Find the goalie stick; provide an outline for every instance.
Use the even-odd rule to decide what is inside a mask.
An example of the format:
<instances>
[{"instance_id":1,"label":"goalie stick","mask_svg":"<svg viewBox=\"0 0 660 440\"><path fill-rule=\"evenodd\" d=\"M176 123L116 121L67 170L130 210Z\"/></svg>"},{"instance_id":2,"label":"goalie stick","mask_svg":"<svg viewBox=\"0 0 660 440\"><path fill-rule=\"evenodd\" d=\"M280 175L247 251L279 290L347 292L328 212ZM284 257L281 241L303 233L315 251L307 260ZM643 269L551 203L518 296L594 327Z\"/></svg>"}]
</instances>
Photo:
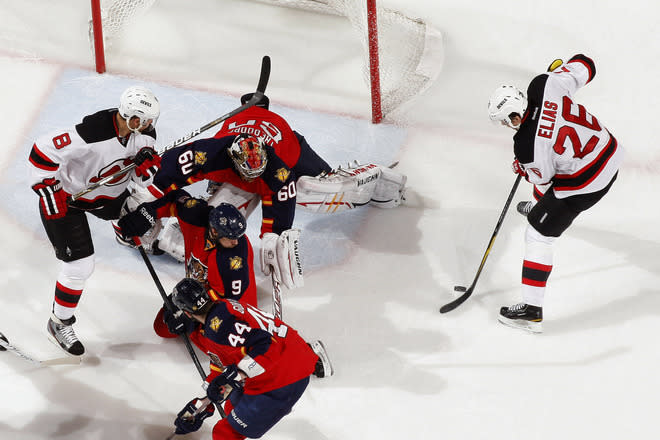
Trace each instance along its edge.
<instances>
[{"instance_id":1,"label":"goalie stick","mask_svg":"<svg viewBox=\"0 0 660 440\"><path fill-rule=\"evenodd\" d=\"M0 337L0 347L4 348L4 350L9 351L21 358L35 365L40 366L63 365L75 365L81 363L82 357L78 356L69 356L44 360L38 360L27 354L7 341L5 337ZM0 336L4 336L1 332Z\"/></svg>"},{"instance_id":2,"label":"goalie stick","mask_svg":"<svg viewBox=\"0 0 660 440\"><path fill-rule=\"evenodd\" d=\"M274 269L271 269L272 292L273 310L273 315L278 319L282 320L282 301L281 284L275 275Z\"/></svg>"},{"instance_id":3,"label":"goalie stick","mask_svg":"<svg viewBox=\"0 0 660 440\"><path fill-rule=\"evenodd\" d=\"M205 131L213 127L258 103L264 95L265 90L269 80L271 65L270 56L263 56L262 61L260 76L256 91L252 97L244 104L237 108L178 139L167 145L157 154L162 155L167 151L183 144ZM72 202L102 186L127 173L136 168L135 162L112 174L105 177L90 185L85 189L75 194L71 195L68 201Z\"/></svg>"},{"instance_id":4,"label":"goalie stick","mask_svg":"<svg viewBox=\"0 0 660 440\"><path fill-rule=\"evenodd\" d=\"M464 292L463 294L454 300L446 304L439 309L440 313L446 313L452 311L463 303L472 295L487 258L491 250L497 235L514 196L522 176L518 175L509 194L508 198L505 204L482 259L479 267L472 283L467 289L465 286L454 286L454 290L458 292Z\"/></svg>"}]
</instances>

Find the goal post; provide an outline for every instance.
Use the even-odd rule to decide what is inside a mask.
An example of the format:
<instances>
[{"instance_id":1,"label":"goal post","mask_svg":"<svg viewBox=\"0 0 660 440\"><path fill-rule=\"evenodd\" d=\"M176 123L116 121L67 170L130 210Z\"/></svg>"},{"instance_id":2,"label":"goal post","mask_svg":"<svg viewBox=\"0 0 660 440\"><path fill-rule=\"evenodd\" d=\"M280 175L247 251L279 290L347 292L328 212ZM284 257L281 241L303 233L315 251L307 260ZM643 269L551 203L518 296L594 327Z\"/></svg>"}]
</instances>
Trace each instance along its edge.
<instances>
[{"instance_id":1,"label":"goal post","mask_svg":"<svg viewBox=\"0 0 660 440\"><path fill-rule=\"evenodd\" d=\"M379 123L424 91L434 82L442 68L444 57L442 34L423 19L411 17L402 12L377 5L377 0L250 0L265 4L345 17L363 46L363 75L369 88L371 103L372 123ZM111 46L113 41L120 37L123 28L144 13L154 4L155 0L91 0L92 18L89 25L90 41L94 52L97 72L102 73L106 70L106 52Z\"/></svg>"}]
</instances>

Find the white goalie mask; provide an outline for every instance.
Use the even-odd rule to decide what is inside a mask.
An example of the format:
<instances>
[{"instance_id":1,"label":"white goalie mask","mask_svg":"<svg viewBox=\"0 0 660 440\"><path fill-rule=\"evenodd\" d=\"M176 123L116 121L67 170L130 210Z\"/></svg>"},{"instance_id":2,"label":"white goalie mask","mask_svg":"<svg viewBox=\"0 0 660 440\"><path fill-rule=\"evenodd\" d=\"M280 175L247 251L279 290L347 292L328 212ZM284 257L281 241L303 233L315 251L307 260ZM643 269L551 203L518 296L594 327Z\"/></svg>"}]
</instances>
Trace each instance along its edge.
<instances>
[{"instance_id":1,"label":"white goalie mask","mask_svg":"<svg viewBox=\"0 0 660 440\"><path fill-rule=\"evenodd\" d=\"M140 130L150 124L154 126L160 114L160 106L158 100L150 90L140 86L132 86L125 90L120 97L119 113L127 122L133 117L138 117L140 120L140 124L136 129L130 128L134 133L138 134Z\"/></svg>"},{"instance_id":2,"label":"white goalie mask","mask_svg":"<svg viewBox=\"0 0 660 440\"><path fill-rule=\"evenodd\" d=\"M488 103L489 118L495 123L500 123L516 129L518 128L512 125L510 114L517 113L522 117L526 111L527 105L527 98L523 92L514 86L508 85L503 85L496 89L491 96Z\"/></svg>"}]
</instances>

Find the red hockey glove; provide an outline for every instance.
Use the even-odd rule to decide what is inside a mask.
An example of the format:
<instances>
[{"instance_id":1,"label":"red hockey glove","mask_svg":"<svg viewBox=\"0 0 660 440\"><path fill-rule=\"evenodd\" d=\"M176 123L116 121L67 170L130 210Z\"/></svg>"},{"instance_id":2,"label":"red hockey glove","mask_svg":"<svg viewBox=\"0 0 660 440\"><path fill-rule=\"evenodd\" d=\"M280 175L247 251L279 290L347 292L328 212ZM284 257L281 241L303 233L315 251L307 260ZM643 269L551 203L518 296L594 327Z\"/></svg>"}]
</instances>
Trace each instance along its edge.
<instances>
[{"instance_id":1,"label":"red hockey glove","mask_svg":"<svg viewBox=\"0 0 660 440\"><path fill-rule=\"evenodd\" d=\"M47 178L32 186L32 188L40 198L40 207L45 218L49 220L61 218L65 216L68 208L67 201L70 195L65 191L62 188L61 182L54 178Z\"/></svg>"},{"instance_id":2,"label":"red hockey glove","mask_svg":"<svg viewBox=\"0 0 660 440\"><path fill-rule=\"evenodd\" d=\"M140 149L134 158L134 162L136 165L135 172L138 177L141 177L145 180L153 176L157 172L160 167L161 162L161 158L153 148L148 146Z\"/></svg>"},{"instance_id":3,"label":"red hockey glove","mask_svg":"<svg viewBox=\"0 0 660 440\"><path fill-rule=\"evenodd\" d=\"M527 176L526 172L523 166L519 163L518 159L515 159L512 164L512 166L513 172L522 176L525 177Z\"/></svg>"}]
</instances>

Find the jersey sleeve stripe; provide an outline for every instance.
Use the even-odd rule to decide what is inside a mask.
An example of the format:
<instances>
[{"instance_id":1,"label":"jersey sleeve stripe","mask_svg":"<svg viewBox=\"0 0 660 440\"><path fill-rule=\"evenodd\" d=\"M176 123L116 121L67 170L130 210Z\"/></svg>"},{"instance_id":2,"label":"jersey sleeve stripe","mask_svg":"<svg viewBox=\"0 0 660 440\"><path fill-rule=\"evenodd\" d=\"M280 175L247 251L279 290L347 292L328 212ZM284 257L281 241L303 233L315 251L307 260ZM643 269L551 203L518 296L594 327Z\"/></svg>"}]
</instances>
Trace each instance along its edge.
<instances>
[{"instance_id":1,"label":"jersey sleeve stripe","mask_svg":"<svg viewBox=\"0 0 660 440\"><path fill-rule=\"evenodd\" d=\"M583 65L587 69L588 73L588 77L587 84L594 78L596 73L596 69L595 64L592 59L582 54L579 54L572 57L567 63L577 62Z\"/></svg>"},{"instance_id":2,"label":"jersey sleeve stripe","mask_svg":"<svg viewBox=\"0 0 660 440\"><path fill-rule=\"evenodd\" d=\"M29 158L30 163L34 166L42 170L47 171L55 171L59 168L59 164L54 162L51 160L37 148L36 143L32 148Z\"/></svg>"}]
</instances>

